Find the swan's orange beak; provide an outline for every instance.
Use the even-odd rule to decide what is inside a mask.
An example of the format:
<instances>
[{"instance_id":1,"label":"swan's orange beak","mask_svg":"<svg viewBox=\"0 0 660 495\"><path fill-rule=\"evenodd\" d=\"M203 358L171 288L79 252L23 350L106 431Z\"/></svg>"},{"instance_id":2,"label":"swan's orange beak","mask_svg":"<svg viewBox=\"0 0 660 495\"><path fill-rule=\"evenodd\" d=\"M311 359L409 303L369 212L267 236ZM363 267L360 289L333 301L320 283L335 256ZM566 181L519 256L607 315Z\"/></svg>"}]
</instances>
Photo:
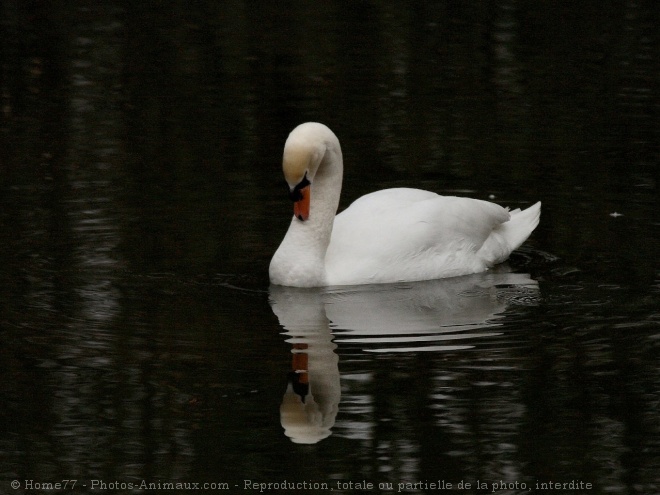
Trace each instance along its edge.
<instances>
[{"instance_id":1,"label":"swan's orange beak","mask_svg":"<svg viewBox=\"0 0 660 495\"><path fill-rule=\"evenodd\" d=\"M310 200L311 190L310 183L304 187L297 190L298 193L294 202L294 214L299 220L304 221L308 219L310 211Z\"/></svg>"}]
</instances>

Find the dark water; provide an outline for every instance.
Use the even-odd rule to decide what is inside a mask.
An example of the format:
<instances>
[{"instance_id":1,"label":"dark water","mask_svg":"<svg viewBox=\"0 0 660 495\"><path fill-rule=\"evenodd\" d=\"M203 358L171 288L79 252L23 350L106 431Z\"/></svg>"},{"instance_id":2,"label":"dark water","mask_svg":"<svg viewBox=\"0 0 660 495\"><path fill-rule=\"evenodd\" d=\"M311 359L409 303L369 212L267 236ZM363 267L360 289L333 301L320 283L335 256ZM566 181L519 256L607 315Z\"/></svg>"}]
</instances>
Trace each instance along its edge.
<instances>
[{"instance_id":1,"label":"dark water","mask_svg":"<svg viewBox=\"0 0 660 495\"><path fill-rule=\"evenodd\" d=\"M14 0L0 6L0 405L0 493L55 493L47 483L78 479L60 493L147 493L142 483L155 483L150 493L175 493L158 482L214 483L233 492L246 492L246 483L300 483L292 488L263 488L264 493L322 493L323 482L336 493L660 493L660 271L658 263L658 9L654 1L560 2L387 2L264 3L257 8L242 2L26 2ZM404 185L492 200L516 208L543 200L542 224L507 265L487 274L429 283L307 291L268 289L267 266L292 214L278 164L288 130L307 119L326 122L341 138L346 166L342 206L374 189ZM309 384L296 373L296 387L286 385L300 367L308 368ZM297 394L311 392L303 408Z\"/></svg>"}]
</instances>

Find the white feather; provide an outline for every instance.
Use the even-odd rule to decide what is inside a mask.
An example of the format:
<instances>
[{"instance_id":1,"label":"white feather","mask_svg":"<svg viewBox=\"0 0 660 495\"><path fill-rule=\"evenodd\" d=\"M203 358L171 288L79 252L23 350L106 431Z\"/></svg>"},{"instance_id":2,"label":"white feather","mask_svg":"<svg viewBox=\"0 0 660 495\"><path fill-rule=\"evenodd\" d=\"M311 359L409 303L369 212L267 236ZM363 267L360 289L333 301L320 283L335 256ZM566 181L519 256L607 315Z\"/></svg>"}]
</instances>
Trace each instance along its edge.
<instances>
[{"instance_id":1,"label":"white feather","mask_svg":"<svg viewBox=\"0 0 660 495\"><path fill-rule=\"evenodd\" d=\"M494 203L475 199L443 196L425 190L402 188L380 190L361 197L336 217L343 167L339 142L328 128L320 124L307 123L300 126L292 132L287 144L314 141L323 142L326 147L337 147L324 158L310 162L308 175L320 179L311 183L311 212L308 220L303 222L294 217L284 240L271 261L270 270L271 282L280 285L297 286L352 285L438 279L481 272L504 260L527 239L539 222L540 202L523 211L516 210L512 212Z\"/></svg>"}]
</instances>

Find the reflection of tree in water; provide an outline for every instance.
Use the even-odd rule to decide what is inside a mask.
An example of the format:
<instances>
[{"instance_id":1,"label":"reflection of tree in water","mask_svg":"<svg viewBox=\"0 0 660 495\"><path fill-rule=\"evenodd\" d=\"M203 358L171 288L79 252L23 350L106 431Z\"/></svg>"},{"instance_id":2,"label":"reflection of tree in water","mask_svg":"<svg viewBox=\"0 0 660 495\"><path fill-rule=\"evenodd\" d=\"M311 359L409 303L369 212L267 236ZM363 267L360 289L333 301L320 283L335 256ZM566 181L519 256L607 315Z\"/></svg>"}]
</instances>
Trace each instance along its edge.
<instances>
[{"instance_id":1,"label":"reflection of tree in water","mask_svg":"<svg viewBox=\"0 0 660 495\"><path fill-rule=\"evenodd\" d=\"M16 282L9 288L18 303L5 314L17 325L14 336L25 343L19 361L35 369L26 375L19 367L20 387L28 394L25 409L45 412L36 425L29 420L20 439L10 435L3 439L8 451L13 452L22 472L55 477L90 477L107 474L108 459L116 455L121 461L123 475L146 476L145 467L156 452L177 453L180 460L168 469L168 475L176 475L190 459L190 439L180 423L159 419L172 414L172 393L152 385L158 374L148 362L153 356L134 353L133 344L142 340L122 332L126 308L122 301L121 287L126 263L120 251L124 226L118 214L123 204L118 182L126 156L122 141L119 49L123 32L116 10L100 7L88 16L81 10L68 19L66 14L44 5L33 11L24 3L11 12L16 23L5 25L18 31L14 40L27 42L15 46L5 68L14 64L19 70L3 80L11 82L3 89L5 122L13 136L3 161L15 186L9 189L12 207L5 219L20 235L4 236L14 259L5 275L23 282L18 292ZM15 406L23 403L16 397L9 402L8 422L24 425Z\"/></svg>"},{"instance_id":2,"label":"reflection of tree in water","mask_svg":"<svg viewBox=\"0 0 660 495\"><path fill-rule=\"evenodd\" d=\"M215 314L194 295L152 277L164 273L262 273L286 226L284 191L276 183L282 144L289 130L302 120L325 120L341 137L347 162L346 201L387 184L419 184L429 189L471 190L482 196L531 197L548 195L551 207L535 237L536 246L566 256L601 283L638 286L628 299L618 292L598 310L586 294L576 309L552 289L558 280L545 281L544 298L555 297L567 304L553 306L544 301L523 316L508 314L503 335L484 338L484 346L442 353L364 353L374 342L339 343L344 391L332 437L320 443L340 478L429 479L445 472L468 479L490 476L548 477L583 472L595 473L604 487L648 487L658 470L657 452L657 352L647 288L658 282L652 223L656 210L653 175L657 158L657 39L654 1L565 4L549 10L542 3L501 1L412 4L362 4L331 2L285 11L274 1L259 11L242 2L169 2L160 10L145 2L29 2L10 0L0 5L0 306L3 330L0 352L3 438L0 447L10 457L8 472L38 472L46 476L124 472L142 476L184 476L205 458L202 436L215 434L224 467L238 465L246 445L258 444L263 432L229 435L243 427L226 403L193 387L243 391L253 383L205 366L205 348L198 332L182 353L181 327L236 326L233 315ZM241 369L241 358L254 348L232 335L231 345L211 345L228 368ZM220 405L211 417L224 425L211 432L201 427L210 414L204 401ZM248 457L255 472L264 458L255 448ZM619 210L630 223L613 225L610 212ZM241 411L252 405L249 395L241 396ZM542 329L522 329L538 320Z\"/></svg>"},{"instance_id":3,"label":"reflection of tree in water","mask_svg":"<svg viewBox=\"0 0 660 495\"><path fill-rule=\"evenodd\" d=\"M587 308L594 308L594 294L588 294L571 310L577 319L583 314L582 330L560 329L565 311L561 292L544 292L543 299L557 299L557 313L536 315L533 306L526 319L508 321L501 335L492 337L473 349L450 352L401 354L383 361L380 354L360 355L339 349L343 390L334 436L352 439L359 446L351 455L354 477L367 465L370 478L392 482L437 476L455 481L543 481L581 479L600 489L607 486L626 490L633 486L653 487L652 475L658 468L657 456L642 455L657 449L657 440L654 408L647 391L658 389L658 372L650 370L653 348L636 346L636 339L606 331L608 315L586 315ZM626 365L620 361L622 355L633 360ZM643 324L638 327L644 341Z\"/></svg>"}]
</instances>

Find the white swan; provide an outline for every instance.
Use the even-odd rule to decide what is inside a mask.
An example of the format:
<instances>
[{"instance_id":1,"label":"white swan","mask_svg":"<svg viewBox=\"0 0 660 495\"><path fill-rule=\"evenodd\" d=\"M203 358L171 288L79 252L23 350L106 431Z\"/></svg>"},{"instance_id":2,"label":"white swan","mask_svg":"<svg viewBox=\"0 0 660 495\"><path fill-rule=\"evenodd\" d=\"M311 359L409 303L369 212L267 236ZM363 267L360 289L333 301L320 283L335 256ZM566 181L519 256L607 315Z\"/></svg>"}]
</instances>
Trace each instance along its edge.
<instances>
[{"instance_id":1,"label":"white swan","mask_svg":"<svg viewBox=\"0 0 660 495\"><path fill-rule=\"evenodd\" d=\"M523 211L518 209L511 211L493 203L467 198L441 196L429 191L405 188L385 189L362 196L337 216L343 173L343 161L339 140L328 127L319 123L303 123L291 132L285 144L283 156L283 171L294 202L294 215L285 237L271 260L269 271L271 283L286 286L308 287L338 285L352 285L429 280L477 273L503 261L526 240L539 222L541 202L537 203Z\"/></svg>"}]
</instances>

